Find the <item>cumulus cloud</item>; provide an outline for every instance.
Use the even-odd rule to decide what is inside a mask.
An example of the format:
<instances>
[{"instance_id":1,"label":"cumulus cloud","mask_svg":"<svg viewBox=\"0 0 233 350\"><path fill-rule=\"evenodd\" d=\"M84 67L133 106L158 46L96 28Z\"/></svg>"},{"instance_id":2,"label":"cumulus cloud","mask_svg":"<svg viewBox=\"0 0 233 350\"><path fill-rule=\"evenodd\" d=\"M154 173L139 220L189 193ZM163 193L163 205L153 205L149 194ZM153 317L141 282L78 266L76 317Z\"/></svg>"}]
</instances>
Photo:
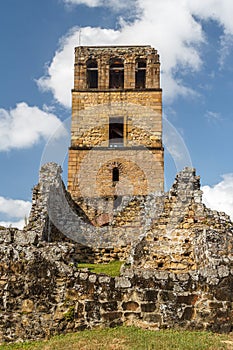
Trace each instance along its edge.
<instances>
[{"instance_id":1,"label":"cumulus cloud","mask_svg":"<svg viewBox=\"0 0 233 350\"><path fill-rule=\"evenodd\" d=\"M51 64L47 68L47 74L39 79L37 82L42 91L51 91L57 101L66 107L71 107L71 93L70 93L73 83L74 48L79 41L80 33L80 29L77 27L71 29L67 35L60 39L60 49L56 52ZM88 42L89 45L96 45L96 38L98 38L98 45L109 45L113 42L117 40L119 33L116 31L109 29L94 28L86 27L81 29L82 42L83 44Z\"/></svg>"},{"instance_id":2,"label":"cumulus cloud","mask_svg":"<svg viewBox=\"0 0 233 350\"><path fill-rule=\"evenodd\" d=\"M233 4L232 0L208 0L204 1L200 0L192 1L194 0L186 0L185 2L187 3L188 7L193 14L194 15L199 17L200 18L205 20L210 18L217 21L224 28L224 32L227 33L233 33L232 13L233 9Z\"/></svg>"},{"instance_id":3,"label":"cumulus cloud","mask_svg":"<svg viewBox=\"0 0 233 350\"><path fill-rule=\"evenodd\" d=\"M206 205L208 207L215 210L224 212L231 216L232 221L233 219L233 173L229 173L222 176L223 180L217 184L213 186L209 186L207 185L202 187L203 195L203 201Z\"/></svg>"},{"instance_id":4,"label":"cumulus cloud","mask_svg":"<svg viewBox=\"0 0 233 350\"><path fill-rule=\"evenodd\" d=\"M165 99L172 99L178 95L188 96L197 93L189 86L185 86L181 78L177 79L177 72L195 71L201 68L202 60L200 46L207 41L202 25L203 21L214 20L218 25L222 27L222 47L226 48L226 36L233 33L233 23L230 16L233 12L233 4L232 0L175 0L138 0L133 2L137 9L137 13L133 22L127 22L127 10L125 17L123 13L121 14L120 27L118 30L86 27L81 29L81 44L85 45L150 44L158 50L162 58L162 85ZM70 93L73 83L73 48L78 45L80 36L78 28L73 28L60 42L60 46L47 70L46 74L38 80L38 85L44 90L48 90L52 91L56 99L62 104L69 108L71 104ZM130 10L132 5L132 1L114 0L62 0L67 4L79 5L84 4L90 7L101 6L115 8L127 5ZM226 54L226 50L220 49L221 54ZM229 40L227 40L228 46L229 50Z\"/></svg>"},{"instance_id":5,"label":"cumulus cloud","mask_svg":"<svg viewBox=\"0 0 233 350\"><path fill-rule=\"evenodd\" d=\"M8 111L4 109L0 109L0 151L5 151L16 148L26 148L30 147L36 143L41 139L47 139L56 129L62 125L61 121L53 114L42 110L35 106L33 107L28 106L27 104L22 102L22 103L17 104L15 108ZM61 127L61 133L65 132Z\"/></svg>"},{"instance_id":6,"label":"cumulus cloud","mask_svg":"<svg viewBox=\"0 0 233 350\"><path fill-rule=\"evenodd\" d=\"M22 219L18 221L0 221L0 226L6 227L7 228L11 227L21 229L23 229L25 225L25 219Z\"/></svg>"},{"instance_id":7,"label":"cumulus cloud","mask_svg":"<svg viewBox=\"0 0 233 350\"><path fill-rule=\"evenodd\" d=\"M232 18L233 4L232 0L218 0L196 1L188 0L189 5L191 10L194 15L201 19L206 20L211 19L216 21L223 29L223 34L219 37L220 41L219 58L220 68L223 68L225 61L229 54L232 48L233 42L233 25Z\"/></svg>"},{"instance_id":8,"label":"cumulus cloud","mask_svg":"<svg viewBox=\"0 0 233 350\"><path fill-rule=\"evenodd\" d=\"M31 202L22 200L17 200L5 198L1 196L0 197L0 213L8 215L9 217L20 218L24 217L25 215L28 216L31 206Z\"/></svg>"},{"instance_id":9,"label":"cumulus cloud","mask_svg":"<svg viewBox=\"0 0 233 350\"><path fill-rule=\"evenodd\" d=\"M0 222L0 226L9 227L9 226L16 227L22 229L25 224L25 220L29 215L31 207L31 202L28 201L11 199L0 196L0 213L10 219L10 220Z\"/></svg>"}]
</instances>

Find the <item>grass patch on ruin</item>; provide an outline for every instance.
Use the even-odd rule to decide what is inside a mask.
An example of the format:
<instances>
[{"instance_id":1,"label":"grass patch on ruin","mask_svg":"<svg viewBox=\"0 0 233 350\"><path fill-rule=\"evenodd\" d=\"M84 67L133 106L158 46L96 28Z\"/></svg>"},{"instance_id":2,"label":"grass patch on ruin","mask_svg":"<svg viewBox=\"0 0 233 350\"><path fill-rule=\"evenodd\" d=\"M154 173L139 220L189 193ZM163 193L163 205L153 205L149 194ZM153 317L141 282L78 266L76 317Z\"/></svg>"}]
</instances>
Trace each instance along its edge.
<instances>
[{"instance_id":1,"label":"grass patch on ruin","mask_svg":"<svg viewBox=\"0 0 233 350\"><path fill-rule=\"evenodd\" d=\"M233 335L221 335L204 332L174 331L170 330L162 331L154 331L144 330L133 327L117 327L119 328L104 329L83 331L71 334L54 337L47 341L32 342L12 345L1 345L0 350L72 350L76 349L89 350L175 350L228 350L233 348Z\"/></svg>"},{"instance_id":2,"label":"grass patch on ruin","mask_svg":"<svg viewBox=\"0 0 233 350\"><path fill-rule=\"evenodd\" d=\"M78 263L78 269L85 268L86 268L91 272L98 274L102 274L101 273L108 275L112 277L116 277L120 275L120 269L124 262L120 261L111 261L113 262L96 264L82 263Z\"/></svg>"}]
</instances>

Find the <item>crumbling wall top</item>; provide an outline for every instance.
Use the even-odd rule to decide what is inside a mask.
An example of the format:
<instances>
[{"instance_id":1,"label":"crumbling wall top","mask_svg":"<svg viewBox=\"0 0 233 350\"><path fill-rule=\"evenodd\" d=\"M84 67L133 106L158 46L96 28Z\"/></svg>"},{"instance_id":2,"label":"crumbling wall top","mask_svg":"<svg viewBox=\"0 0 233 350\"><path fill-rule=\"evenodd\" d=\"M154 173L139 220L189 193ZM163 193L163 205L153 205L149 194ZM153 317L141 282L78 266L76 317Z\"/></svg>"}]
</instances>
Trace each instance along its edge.
<instances>
[{"instance_id":1,"label":"crumbling wall top","mask_svg":"<svg viewBox=\"0 0 233 350\"><path fill-rule=\"evenodd\" d=\"M75 48L75 63L77 63L88 58L95 58L97 59L104 56L109 59L109 58L117 55L119 57L124 57L130 61L136 57L144 58L149 57L153 57L159 64L159 56L156 50L149 45L144 46L79 46Z\"/></svg>"}]
</instances>

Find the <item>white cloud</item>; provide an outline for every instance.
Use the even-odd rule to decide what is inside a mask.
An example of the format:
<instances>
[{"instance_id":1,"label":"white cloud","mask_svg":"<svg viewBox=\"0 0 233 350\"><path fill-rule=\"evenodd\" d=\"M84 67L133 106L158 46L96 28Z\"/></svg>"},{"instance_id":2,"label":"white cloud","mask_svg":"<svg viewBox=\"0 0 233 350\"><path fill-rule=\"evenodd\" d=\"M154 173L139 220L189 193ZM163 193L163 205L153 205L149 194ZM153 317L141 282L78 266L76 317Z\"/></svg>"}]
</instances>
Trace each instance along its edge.
<instances>
[{"instance_id":1,"label":"white cloud","mask_svg":"<svg viewBox=\"0 0 233 350\"><path fill-rule=\"evenodd\" d=\"M72 5L85 5L89 7L109 7L117 11L117 10L132 6L137 1L133 0L126 0L128 1L122 0L63 0L65 4Z\"/></svg>"},{"instance_id":2,"label":"white cloud","mask_svg":"<svg viewBox=\"0 0 233 350\"><path fill-rule=\"evenodd\" d=\"M20 218L24 217L25 215L28 216L31 208L31 202L22 200L17 200L5 198L1 196L0 197L0 213L8 215L9 217Z\"/></svg>"},{"instance_id":3,"label":"white cloud","mask_svg":"<svg viewBox=\"0 0 233 350\"><path fill-rule=\"evenodd\" d=\"M53 114L47 112L39 109L38 107L31 107L24 103L18 103L15 108L8 111L4 109L0 109L0 151L4 151L16 148L26 148L30 147L36 143L41 139L47 139L58 127L62 125L61 121ZM63 131L61 128L61 134Z\"/></svg>"},{"instance_id":4,"label":"white cloud","mask_svg":"<svg viewBox=\"0 0 233 350\"><path fill-rule=\"evenodd\" d=\"M232 18L233 8L233 4L232 0L204 0L206 1L198 0L188 0L184 1L186 2L191 12L195 15L202 19L207 20L211 18L212 19L217 21L224 29L225 33L233 33L233 25Z\"/></svg>"},{"instance_id":5,"label":"white cloud","mask_svg":"<svg viewBox=\"0 0 233 350\"><path fill-rule=\"evenodd\" d=\"M193 14L194 15L203 20L207 20L211 19L216 21L223 29L223 35L220 36L220 40L219 57L220 68L223 68L225 61L231 50L233 45L233 24L232 20L233 6L233 0L208 0L204 1L198 0L199 1L188 0L188 3Z\"/></svg>"},{"instance_id":6,"label":"white cloud","mask_svg":"<svg viewBox=\"0 0 233 350\"><path fill-rule=\"evenodd\" d=\"M0 196L0 214L2 214L10 218L10 220L6 221L2 221L0 222L0 226L9 227L9 226L16 227L20 229L22 229L25 224L25 218L28 218L30 212L31 206L31 202L28 201L11 199ZM14 218L19 220L13 220L13 218Z\"/></svg>"},{"instance_id":7,"label":"white cloud","mask_svg":"<svg viewBox=\"0 0 233 350\"><path fill-rule=\"evenodd\" d=\"M68 4L78 5L83 4L89 7L95 7L102 6L104 2L105 1L99 0L64 0L65 3Z\"/></svg>"},{"instance_id":8,"label":"white cloud","mask_svg":"<svg viewBox=\"0 0 233 350\"><path fill-rule=\"evenodd\" d=\"M212 123L218 122L222 120L221 114L217 112L212 111L207 111L205 114L205 118L210 122L214 122Z\"/></svg>"},{"instance_id":9,"label":"white cloud","mask_svg":"<svg viewBox=\"0 0 233 350\"><path fill-rule=\"evenodd\" d=\"M203 195L203 201L206 205L208 207L212 209L224 212L231 216L232 221L233 219L233 173L229 173L222 176L223 180L217 184L213 186L212 187L207 185L202 187Z\"/></svg>"},{"instance_id":10,"label":"white cloud","mask_svg":"<svg viewBox=\"0 0 233 350\"><path fill-rule=\"evenodd\" d=\"M220 69L226 68L225 67L225 63L227 59L230 55L232 51L233 45L233 34L224 34L221 38L220 51L220 55L219 59Z\"/></svg>"},{"instance_id":11,"label":"white cloud","mask_svg":"<svg viewBox=\"0 0 233 350\"><path fill-rule=\"evenodd\" d=\"M47 69L47 75L41 78L37 81L38 85L42 90L47 91L52 91L56 100L60 103L66 107L71 107L71 90L73 83L74 48L79 41L79 28L74 27L66 36L60 39L60 49L56 52L54 57L50 65ZM84 45L87 41L89 45L96 45L96 38L98 38L98 45L109 45L118 38L119 32L114 30L97 28L86 27L81 30L82 42Z\"/></svg>"},{"instance_id":12,"label":"white cloud","mask_svg":"<svg viewBox=\"0 0 233 350\"><path fill-rule=\"evenodd\" d=\"M150 44L158 50L161 56L162 80L162 86L164 89L164 98L171 98L180 94L184 96L196 94L191 87L184 86L181 80L176 80L176 71L196 71L201 67L202 61L200 45L207 41L202 26L202 22L212 19L222 27L223 36L233 34L233 23L231 17L233 10L233 0L175 0L138 0L133 2L137 9L137 14L133 23L129 23L123 19L127 19L127 10L125 17L121 14L120 28L117 30L86 27L81 30L81 45ZM79 28L73 28L60 42L60 46L47 70L46 75L38 80L38 85L44 90L51 90L57 101L69 108L71 104L70 91L73 85L73 65L74 47L78 46L79 40ZM121 7L124 3L130 9L132 2L125 2L121 0L62 0L67 4L78 5L82 3L90 7L101 6L114 8L117 4Z\"/></svg>"},{"instance_id":13,"label":"white cloud","mask_svg":"<svg viewBox=\"0 0 233 350\"><path fill-rule=\"evenodd\" d=\"M0 226L2 226L7 228L11 227L14 228L23 229L25 225L25 219L22 219L18 221L0 221Z\"/></svg>"}]
</instances>

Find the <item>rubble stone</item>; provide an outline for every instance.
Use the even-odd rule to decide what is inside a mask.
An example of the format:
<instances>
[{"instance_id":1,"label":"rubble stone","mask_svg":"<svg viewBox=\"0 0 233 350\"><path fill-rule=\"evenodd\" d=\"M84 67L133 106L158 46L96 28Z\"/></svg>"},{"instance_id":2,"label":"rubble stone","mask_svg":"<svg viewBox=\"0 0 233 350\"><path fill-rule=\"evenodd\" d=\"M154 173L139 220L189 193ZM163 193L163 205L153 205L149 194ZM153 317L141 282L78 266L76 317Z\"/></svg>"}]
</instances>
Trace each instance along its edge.
<instances>
[{"instance_id":1,"label":"rubble stone","mask_svg":"<svg viewBox=\"0 0 233 350\"><path fill-rule=\"evenodd\" d=\"M86 243L91 242L90 233L100 232L100 228L92 225L85 214L71 199L66 191L61 179L61 173L57 164L49 163L42 168L39 183L33 192L34 200L28 226L23 230L0 228L0 305L1 311L0 328L1 342L34 339L42 339L56 334L100 326L133 325L154 329L173 328L205 330L217 332L232 332L233 270L233 224L227 214L210 211L201 201L200 181L193 168L186 168L177 175L175 182L170 191L162 196L132 197L133 206L139 206L142 216L150 213L145 232L135 240L130 252L125 246L119 246L93 248L75 243L55 227L50 217L51 194L56 187L56 205L59 210L58 194L63 193L73 210L72 215L67 211L65 217L68 227L74 228L86 236ZM115 258L124 255L128 260L121 269L121 275L115 278L101 274L97 275L86 269L78 269L78 262L87 255L91 260L111 260L113 252ZM182 226L190 217L195 218L188 229ZM107 225L105 235L111 234L112 227Z\"/></svg>"}]
</instances>

